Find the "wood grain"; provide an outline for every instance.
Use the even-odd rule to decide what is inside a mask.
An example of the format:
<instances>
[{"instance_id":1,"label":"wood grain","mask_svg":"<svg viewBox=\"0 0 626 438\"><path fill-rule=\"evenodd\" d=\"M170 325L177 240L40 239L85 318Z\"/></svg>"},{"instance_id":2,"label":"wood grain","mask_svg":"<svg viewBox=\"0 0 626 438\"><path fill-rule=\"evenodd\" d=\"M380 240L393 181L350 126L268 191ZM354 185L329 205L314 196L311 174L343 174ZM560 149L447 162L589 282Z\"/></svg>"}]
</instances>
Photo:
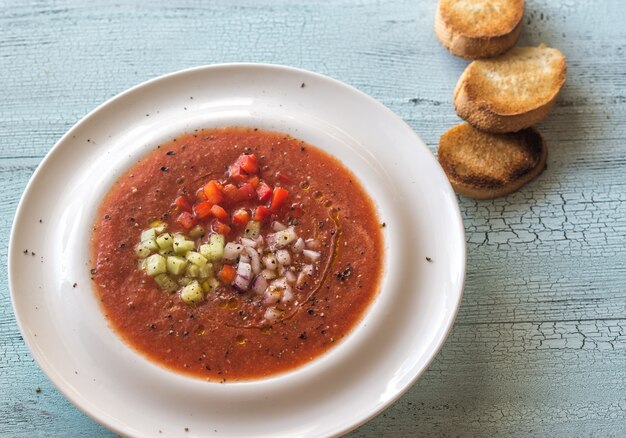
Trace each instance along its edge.
<instances>
[{"instance_id":1,"label":"wood grain","mask_svg":"<svg viewBox=\"0 0 626 438\"><path fill-rule=\"evenodd\" d=\"M538 126L549 146L548 169L537 181L507 198L479 202L460 198L468 245L468 272L465 293L455 328L431 368L395 405L350 435L356 437L380 436L623 436L626 426L626 163L624 151L626 140L626 12L620 0L547 1L528 0L520 45L545 43L560 49L568 58L568 81L550 117ZM270 62L296 66L327 74L361 89L387 105L419 133L435 154L439 136L458 121L452 105L452 90L467 62L450 55L437 41L432 30L436 1L252 1L98 2L52 1L0 2L0 188L0 436L113 436L65 400L38 369L20 336L10 304L6 270L8 237L16 206L30 175L57 139L79 119L102 102L129 87L157 75L198 65L237 61Z\"/></svg>"}]
</instances>

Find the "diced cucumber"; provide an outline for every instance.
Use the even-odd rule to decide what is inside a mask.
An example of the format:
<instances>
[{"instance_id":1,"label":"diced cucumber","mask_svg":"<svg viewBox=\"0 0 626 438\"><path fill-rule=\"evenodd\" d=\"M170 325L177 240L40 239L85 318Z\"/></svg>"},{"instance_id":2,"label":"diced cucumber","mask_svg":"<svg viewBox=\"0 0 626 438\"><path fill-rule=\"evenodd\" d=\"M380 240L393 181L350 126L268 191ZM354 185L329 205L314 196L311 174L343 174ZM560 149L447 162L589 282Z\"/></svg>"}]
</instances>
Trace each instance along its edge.
<instances>
[{"instance_id":1,"label":"diced cucumber","mask_svg":"<svg viewBox=\"0 0 626 438\"><path fill-rule=\"evenodd\" d=\"M152 251L158 251L159 249L159 247L155 239L150 239L152 240L146 240L141 242L144 246Z\"/></svg>"},{"instance_id":2,"label":"diced cucumber","mask_svg":"<svg viewBox=\"0 0 626 438\"><path fill-rule=\"evenodd\" d=\"M155 276L161 274L166 273L167 269L165 257L158 254L154 254L146 259L145 268L146 273L151 276Z\"/></svg>"},{"instance_id":3,"label":"diced cucumber","mask_svg":"<svg viewBox=\"0 0 626 438\"><path fill-rule=\"evenodd\" d=\"M219 282L218 280L214 278L210 278L210 279L203 281L201 285L205 293L206 292L210 292L214 290L219 286Z\"/></svg>"},{"instance_id":4,"label":"diced cucumber","mask_svg":"<svg viewBox=\"0 0 626 438\"><path fill-rule=\"evenodd\" d=\"M162 250L158 252L159 254L164 256L165 257L171 256L175 255L175 253L171 247L165 250Z\"/></svg>"},{"instance_id":5,"label":"diced cucumber","mask_svg":"<svg viewBox=\"0 0 626 438\"><path fill-rule=\"evenodd\" d=\"M174 250L177 255L185 255L189 251L193 250L195 247L195 243L192 241L186 239L184 235L180 234L175 234L173 237L173 244Z\"/></svg>"},{"instance_id":6,"label":"diced cucumber","mask_svg":"<svg viewBox=\"0 0 626 438\"><path fill-rule=\"evenodd\" d=\"M146 258L138 260L138 267L139 269L144 271L146 270L147 260L148 259L144 259Z\"/></svg>"},{"instance_id":7,"label":"diced cucumber","mask_svg":"<svg viewBox=\"0 0 626 438\"><path fill-rule=\"evenodd\" d=\"M207 259L201 254L197 252L193 251L188 251L186 255L187 260L199 267L204 267L207 263Z\"/></svg>"},{"instance_id":8,"label":"diced cucumber","mask_svg":"<svg viewBox=\"0 0 626 438\"><path fill-rule=\"evenodd\" d=\"M200 253L206 258L211 261L216 261L220 260L223 256L224 252L225 241L225 237L220 234L214 234L210 236L208 244L201 245L200 249Z\"/></svg>"},{"instance_id":9,"label":"diced cucumber","mask_svg":"<svg viewBox=\"0 0 626 438\"><path fill-rule=\"evenodd\" d=\"M142 241L135 246L135 252L136 256L142 259L146 258L147 257L152 253L151 249L146 246Z\"/></svg>"},{"instance_id":10,"label":"diced cucumber","mask_svg":"<svg viewBox=\"0 0 626 438\"><path fill-rule=\"evenodd\" d=\"M200 277L200 267L197 266L193 264L189 264L186 269L185 274L186 277L191 278L195 278Z\"/></svg>"},{"instance_id":11,"label":"diced cucumber","mask_svg":"<svg viewBox=\"0 0 626 438\"><path fill-rule=\"evenodd\" d=\"M168 292L172 292L176 291L179 287L177 283L170 277L166 274L160 274L153 277L158 286L164 291Z\"/></svg>"},{"instance_id":12,"label":"diced cucumber","mask_svg":"<svg viewBox=\"0 0 626 438\"><path fill-rule=\"evenodd\" d=\"M185 277L181 277L177 279L178 284L181 286L185 286L189 284L193 281L194 281L193 278Z\"/></svg>"},{"instance_id":13,"label":"diced cucumber","mask_svg":"<svg viewBox=\"0 0 626 438\"><path fill-rule=\"evenodd\" d=\"M181 290L180 295L182 301L188 304L194 304L200 302L204 299L204 291L200 285L197 281L193 281L186 286Z\"/></svg>"},{"instance_id":14,"label":"diced cucumber","mask_svg":"<svg viewBox=\"0 0 626 438\"><path fill-rule=\"evenodd\" d=\"M209 278L213 276L212 268L212 264L208 263L201 267L200 268L199 273L199 277L204 278Z\"/></svg>"},{"instance_id":15,"label":"diced cucumber","mask_svg":"<svg viewBox=\"0 0 626 438\"><path fill-rule=\"evenodd\" d=\"M184 258L175 256L168 256L166 262L167 266L167 270L169 273L177 276L182 275L188 263Z\"/></svg>"},{"instance_id":16,"label":"diced cucumber","mask_svg":"<svg viewBox=\"0 0 626 438\"><path fill-rule=\"evenodd\" d=\"M173 244L173 240L172 236L168 233L164 233L157 236L156 241L158 245L161 250L167 250L172 248Z\"/></svg>"},{"instance_id":17,"label":"diced cucumber","mask_svg":"<svg viewBox=\"0 0 626 438\"><path fill-rule=\"evenodd\" d=\"M153 240L156 238L157 234L155 229L154 228L150 228L142 231L140 240L143 242Z\"/></svg>"},{"instance_id":18,"label":"diced cucumber","mask_svg":"<svg viewBox=\"0 0 626 438\"><path fill-rule=\"evenodd\" d=\"M200 245L199 250L200 254L204 256L205 258L209 259L211 254L210 251L210 246L207 242L207 244L204 244Z\"/></svg>"},{"instance_id":19,"label":"diced cucumber","mask_svg":"<svg viewBox=\"0 0 626 438\"><path fill-rule=\"evenodd\" d=\"M252 239L254 239L259 236L260 232L260 228L261 226L260 222L254 221L249 221L245 228L245 233L246 237L248 237Z\"/></svg>"},{"instance_id":20,"label":"diced cucumber","mask_svg":"<svg viewBox=\"0 0 626 438\"><path fill-rule=\"evenodd\" d=\"M200 225L195 225L189 232L189 236L194 239L203 236L205 233L205 228Z\"/></svg>"}]
</instances>

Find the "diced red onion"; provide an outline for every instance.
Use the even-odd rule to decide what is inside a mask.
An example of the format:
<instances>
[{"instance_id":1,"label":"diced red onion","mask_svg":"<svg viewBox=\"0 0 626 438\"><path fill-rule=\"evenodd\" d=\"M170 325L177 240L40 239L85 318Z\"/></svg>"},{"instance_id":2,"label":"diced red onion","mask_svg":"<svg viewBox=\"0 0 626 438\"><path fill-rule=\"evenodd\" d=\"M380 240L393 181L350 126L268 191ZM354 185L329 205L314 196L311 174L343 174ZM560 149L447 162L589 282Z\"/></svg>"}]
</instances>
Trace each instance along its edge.
<instances>
[{"instance_id":1,"label":"diced red onion","mask_svg":"<svg viewBox=\"0 0 626 438\"><path fill-rule=\"evenodd\" d=\"M287 270L285 273L285 278L287 282L292 284L296 282L297 278L294 272L290 270Z\"/></svg>"},{"instance_id":2,"label":"diced red onion","mask_svg":"<svg viewBox=\"0 0 626 438\"><path fill-rule=\"evenodd\" d=\"M282 296L281 301L287 303L293 300L294 296L291 287L287 286L284 291Z\"/></svg>"},{"instance_id":3,"label":"diced red onion","mask_svg":"<svg viewBox=\"0 0 626 438\"><path fill-rule=\"evenodd\" d=\"M303 265L302 270L298 275L296 282L296 287L301 287L306 281L308 277L312 276L314 272L314 268L313 265Z\"/></svg>"},{"instance_id":4,"label":"diced red onion","mask_svg":"<svg viewBox=\"0 0 626 438\"><path fill-rule=\"evenodd\" d=\"M307 239L305 242L307 250L308 249L319 251L321 248L321 243L319 240L313 239Z\"/></svg>"},{"instance_id":5,"label":"diced red onion","mask_svg":"<svg viewBox=\"0 0 626 438\"><path fill-rule=\"evenodd\" d=\"M296 287L300 288L305 282L307 277L303 272L300 272L297 277L296 283Z\"/></svg>"},{"instance_id":6,"label":"diced red onion","mask_svg":"<svg viewBox=\"0 0 626 438\"><path fill-rule=\"evenodd\" d=\"M303 250L303 254L306 259L312 262L316 262L321 256L321 254L319 252L310 250Z\"/></svg>"},{"instance_id":7,"label":"diced red onion","mask_svg":"<svg viewBox=\"0 0 626 438\"><path fill-rule=\"evenodd\" d=\"M244 287L242 281L237 281L237 276L236 278L231 285L233 289L237 290L238 292L242 293L246 292L247 288Z\"/></svg>"},{"instance_id":8,"label":"diced red onion","mask_svg":"<svg viewBox=\"0 0 626 438\"><path fill-rule=\"evenodd\" d=\"M292 247L294 253L298 254L302 252L305 248L305 243L303 239L302 238L298 238Z\"/></svg>"},{"instance_id":9,"label":"diced red onion","mask_svg":"<svg viewBox=\"0 0 626 438\"><path fill-rule=\"evenodd\" d=\"M253 248L257 246L257 242L255 240L248 238L242 237L241 240L241 244L245 247L253 247Z\"/></svg>"},{"instance_id":10,"label":"diced red onion","mask_svg":"<svg viewBox=\"0 0 626 438\"><path fill-rule=\"evenodd\" d=\"M275 254L277 262L281 265L283 266L287 266L291 264L291 257L288 251L286 250L277 250Z\"/></svg>"},{"instance_id":11,"label":"diced red onion","mask_svg":"<svg viewBox=\"0 0 626 438\"><path fill-rule=\"evenodd\" d=\"M223 259L227 261L234 261L238 258L241 253L243 249L243 245L237 244L233 242L230 242L225 245Z\"/></svg>"},{"instance_id":12,"label":"diced red onion","mask_svg":"<svg viewBox=\"0 0 626 438\"><path fill-rule=\"evenodd\" d=\"M270 287L274 288L283 289L287 287L288 286L286 281L285 278L280 278L275 280L270 283Z\"/></svg>"},{"instance_id":13,"label":"diced red onion","mask_svg":"<svg viewBox=\"0 0 626 438\"><path fill-rule=\"evenodd\" d=\"M238 276L242 276L243 277L247 280L249 281L251 279L251 275L252 271L251 266L249 263L242 262L240 261L237 267L237 271L236 272Z\"/></svg>"},{"instance_id":14,"label":"diced red onion","mask_svg":"<svg viewBox=\"0 0 626 438\"><path fill-rule=\"evenodd\" d=\"M239 261L244 263L248 264L250 263L250 259L248 255L243 253L239 256Z\"/></svg>"},{"instance_id":15,"label":"diced red onion","mask_svg":"<svg viewBox=\"0 0 626 438\"><path fill-rule=\"evenodd\" d=\"M274 307L270 307L266 309L264 316L265 320L269 322L275 322L282 314L283 313Z\"/></svg>"},{"instance_id":16,"label":"diced red onion","mask_svg":"<svg viewBox=\"0 0 626 438\"><path fill-rule=\"evenodd\" d=\"M276 278L276 274L274 270L264 269L266 270L261 271L260 276L261 276L267 280L271 280Z\"/></svg>"},{"instance_id":17,"label":"diced red onion","mask_svg":"<svg viewBox=\"0 0 626 438\"><path fill-rule=\"evenodd\" d=\"M264 293L268 286L268 281L263 276L257 275L259 276L256 276L252 283L252 289L255 293L260 295Z\"/></svg>"},{"instance_id":18,"label":"diced red onion","mask_svg":"<svg viewBox=\"0 0 626 438\"><path fill-rule=\"evenodd\" d=\"M272 224L272 229L275 231L281 231L286 229L287 227L287 226L278 221L274 221Z\"/></svg>"},{"instance_id":19,"label":"diced red onion","mask_svg":"<svg viewBox=\"0 0 626 438\"><path fill-rule=\"evenodd\" d=\"M235 279L232 285L237 289L241 291L246 291L250 283L251 275L252 270L250 264L239 261L241 262L238 265Z\"/></svg>"},{"instance_id":20,"label":"diced red onion","mask_svg":"<svg viewBox=\"0 0 626 438\"><path fill-rule=\"evenodd\" d=\"M265 236L265 240L268 247L270 251L273 251L275 249L276 245L276 239L275 234L268 234Z\"/></svg>"},{"instance_id":21,"label":"diced red onion","mask_svg":"<svg viewBox=\"0 0 626 438\"><path fill-rule=\"evenodd\" d=\"M261 264L260 257L258 253L254 248L250 247L246 247L245 250L248 255L249 255L250 259L250 263L254 274L259 274L261 271Z\"/></svg>"},{"instance_id":22,"label":"diced red onion","mask_svg":"<svg viewBox=\"0 0 626 438\"><path fill-rule=\"evenodd\" d=\"M304 265L302 268L302 273L306 274L304 275L312 276L314 272L314 266L312 265Z\"/></svg>"},{"instance_id":23,"label":"diced red onion","mask_svg":"<svg viewBox=\"0 0 626 438\"><path fill-rule=\"evenodd\" d=\"M278 265L276 258L273 254L268 254L263 257L262 260L265 267L272 270L276 269Z\"/></svg>"},{"instance_id":24,"label":"diced red onion","mask_svg":"<svg viewBox=\"0 0 626 438\"><path fill-rule=\"evenodd\" d=\"M263 236L259 235L255 240L258 246L262 246L264 244L264 240Z\"/></svg>"},{"instance_id":25,"label":"diced red onion","mask_svg":"<svg viewBox=\"0 0 626 438\"><path fill-rule=\"evenodd\" d=\"M263 296L264 294L264 299L263 303L266 305L271 305L277 303L281 298L283 293L283 289L278 288L274 288L270 286L264 291Z\"/></svg>"}]
</instances>

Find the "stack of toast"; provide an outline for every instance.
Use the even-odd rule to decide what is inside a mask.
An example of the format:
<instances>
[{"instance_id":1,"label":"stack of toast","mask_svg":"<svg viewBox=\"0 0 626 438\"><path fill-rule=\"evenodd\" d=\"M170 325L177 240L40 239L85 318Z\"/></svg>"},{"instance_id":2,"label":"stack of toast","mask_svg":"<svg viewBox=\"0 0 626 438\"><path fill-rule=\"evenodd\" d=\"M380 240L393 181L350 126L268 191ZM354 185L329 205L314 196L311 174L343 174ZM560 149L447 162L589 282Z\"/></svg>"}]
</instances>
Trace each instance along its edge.
<instances>
[{"instance_id":1,"label":"stack of toast","mask_svg":"<svg viewBox=\"0 0 626 438\"><path fill-rule=\"evenodd\" d=\"M454 90L454 104L456 112L465 122L450 129L440 139L438 159L457 193L479 199L490 199L514 192L540 174L546 166L547 149L541 135L533 126L547 116L565 82L566 64L563 54L556 49L541 45L537 47L514 47L519 37L524 10L524 0L440 0L435 23L436 36L452 54L465 58L474 59L463 72Z\"/></svg>"}]
</instances>

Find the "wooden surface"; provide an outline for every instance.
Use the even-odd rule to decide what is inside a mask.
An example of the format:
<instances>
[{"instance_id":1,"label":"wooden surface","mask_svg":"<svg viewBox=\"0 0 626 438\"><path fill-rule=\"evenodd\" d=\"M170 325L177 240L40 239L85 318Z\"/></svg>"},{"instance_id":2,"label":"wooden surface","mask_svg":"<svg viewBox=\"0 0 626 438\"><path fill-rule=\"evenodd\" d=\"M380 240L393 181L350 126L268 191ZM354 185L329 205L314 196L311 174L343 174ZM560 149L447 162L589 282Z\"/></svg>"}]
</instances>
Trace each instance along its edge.
<instances>
[{"instance_id":1,"label":"wooden surface","mask_svg":"<svg viewBox=\"0 0 626 438\"><path fill-rule=\"evenodd\" d=\"M383 436L623 436L626 432L626 64L626 11L622 0L527 0L522 44L546 43L562 50L568 58L568 82L549 119L539 125L549 147L548 169L537 181L514 195L493 201L460 200L468 241L468 272L464 298L454 330L430 369L393 407L352 433L354 437ZM158 75L198 65L236 61L280 63L310 69L342 80L377 98L407 121L435 153L439 135L458 122L451 102L453 87L467 62L450 56L437 42L432 31L436 1L302 1L120 2L38 1L0 2L0 338L0 437L55 436L107 437L112 435L65 400L40 371L25 346L13 316L7 283L7 244L14 212L24 187L39 162L61 135L91 109L128 87Z\"/></svg>"}]
</instances>

